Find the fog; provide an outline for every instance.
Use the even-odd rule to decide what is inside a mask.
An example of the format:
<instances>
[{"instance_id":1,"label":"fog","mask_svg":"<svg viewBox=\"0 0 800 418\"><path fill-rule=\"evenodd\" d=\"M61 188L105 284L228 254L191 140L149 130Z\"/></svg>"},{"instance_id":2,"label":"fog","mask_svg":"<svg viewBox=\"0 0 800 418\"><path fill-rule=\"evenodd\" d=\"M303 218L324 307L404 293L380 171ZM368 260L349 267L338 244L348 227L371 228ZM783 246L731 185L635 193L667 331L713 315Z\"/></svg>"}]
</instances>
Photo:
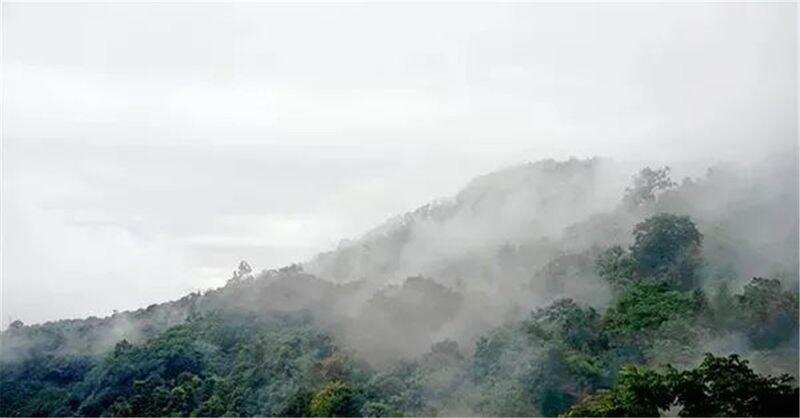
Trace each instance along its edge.
<instances>
[{"instance_id":1,"label":"fog","mask_svg":"<svg viewBox=\"0 0 800 418\"><path fill-rule=\"evenodd\" d=\"M796 248L797 196L797 12L794 4L612 5L376 5L340 6L90 4L62 5L3 3L2 204L2 326L17 318L27 323L110 313L180 298L190 291L223 286L240 260L247 260L259 271L302 261L307 271L338 284L368 278L365 291L344 292L366 304L377 288L414 294L420 288L384 288L421 273L462 292L462 300L441 292L450 326L410 337L401 351L416 354L443 337L467 340L508 314L485 295L506 295L523 310L563 292L602 308L604 291L562 283L566 290L533 289L542 299L515 300L516 275L505 284L463 274L505 243L541 258L522 257L541 268L558 251L570 254L589 250L593 235L578 233L587 243L571 240L564 229L576 223L578 232L606 226L589 215L615 212L632 175L643 166L671 165L673 180L705 177L707 167L733 164L710 193L687 186L671 204L680 209L687 199L706 237L707 258L726 250L707 241L712 224L737 225L728 233L749 243L729 269L742 279L781 270L796 284ZM448 223L414 222L414 237L388 271L369 264L333 270L318 253L350 248L367 231L396 217L442 197ZM567 180L555 185L528 160L606 157L567 169ZM497 194L496 185L509 191L483 207L474 207L484 189ZM629 239L634 217L619 216L619 239ZM339 330L379 355L386 347L370 345L349 329ZM381 315L365 315L376 324L355 323L354 329L382 329ZM343 303L340 314L359 316L363 305ZM755 204L730 216L723 210L748 199ZM486 327L463 329L478 319L487 321ZM325 288L310 299L324 301ZM709 340L708 346L736 344Z\"/></svg>"},{"instance_id":2,"label":"fog","mask_svg":"<svg viewBox=\"0 0 800 418\"><path fill-rule=\"evenodd\" d=\"M1 198L0 222L0 416L798 416L798 288L800 281L800 167L797 133L797 10L794 4L371 4L367 5L293 4L2 4Z\"/></svg>"}]
</instances>

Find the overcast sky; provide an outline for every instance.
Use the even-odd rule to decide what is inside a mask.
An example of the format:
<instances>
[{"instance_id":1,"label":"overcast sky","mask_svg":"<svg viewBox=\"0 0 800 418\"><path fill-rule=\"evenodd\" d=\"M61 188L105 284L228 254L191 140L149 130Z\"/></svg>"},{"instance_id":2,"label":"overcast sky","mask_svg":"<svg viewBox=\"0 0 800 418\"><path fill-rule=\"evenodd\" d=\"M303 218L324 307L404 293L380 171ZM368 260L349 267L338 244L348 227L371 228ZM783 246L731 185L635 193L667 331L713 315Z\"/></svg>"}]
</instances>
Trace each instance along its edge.
<instances>
[{"instance_id":1,"label":"overcast sky","mask_svg":"<svg viewBox=\"0 0 800 418\"><path fill-rule=\"evenodd\" d=\"M59 318L101 315L180 297L188 291L222 285L242 258L260 270L304 260L395 215L442 196L452 195L473 176L508 165L538 158L603 155L625 160L748 160L781 150L797 151L797 12L794 4L614 5L374 4L369 6L297 5L20 4L4 2L2 13L3 58L2 125L2 326L17 318L29 323Z\"/></svg>"}]
</instances>

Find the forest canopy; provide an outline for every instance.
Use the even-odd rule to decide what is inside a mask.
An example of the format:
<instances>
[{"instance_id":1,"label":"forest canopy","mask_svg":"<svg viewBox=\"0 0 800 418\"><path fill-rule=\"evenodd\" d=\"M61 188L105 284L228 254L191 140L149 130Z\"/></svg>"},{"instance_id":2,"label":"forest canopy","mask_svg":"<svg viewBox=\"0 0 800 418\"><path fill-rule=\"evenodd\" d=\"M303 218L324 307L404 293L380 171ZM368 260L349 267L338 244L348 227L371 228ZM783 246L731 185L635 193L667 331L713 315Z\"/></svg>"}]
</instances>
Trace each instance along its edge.
<instances>
[{"instance_id":1,"label":"forest canopy","mask_svg":"<svg viewBox=\"0 0 800 418\"><path fill-rule=\"evenodd\" d=\"M454 198L423 206L305 263L259 272L243 261L224 287L189 294L178 300L109 316L31 325L15 322L0 334L0 416L602 416L798 416L798 254L797 177L772 174L743 179L739 170L716 166L703 177L674 182L669 168L641 168L624 187L611 188L622 169L606 159L571 160L525 164L478 177Z\"/></svg>"}]
</instances>

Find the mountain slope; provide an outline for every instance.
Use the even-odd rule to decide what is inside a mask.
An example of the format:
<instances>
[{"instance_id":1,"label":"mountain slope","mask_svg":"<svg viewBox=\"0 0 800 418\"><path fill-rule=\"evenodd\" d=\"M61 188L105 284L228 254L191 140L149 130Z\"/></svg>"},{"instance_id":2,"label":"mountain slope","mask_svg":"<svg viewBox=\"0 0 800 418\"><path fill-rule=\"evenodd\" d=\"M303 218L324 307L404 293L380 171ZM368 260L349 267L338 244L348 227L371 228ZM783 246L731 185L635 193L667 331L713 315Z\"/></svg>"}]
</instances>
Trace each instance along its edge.
<instances>
[{"instance_id":1,"label":"mountain slope","mask_svg":"<svg viewBox=\"0 0 800 418\"><path fill-rule=\"evenodd\" d=\"M589 393L612 387L623 364L695 366L706 352L744 355L758 372L797 374L797 290L798 274L798 218L796 160L771 161L767 169L747 173L736 167L715 167L705 177L656 187L645 180L654 170L640 172L628 190L624 190L631 174L608 160L574 160L519 165L477 178L453 198L423 206L303 264L253 274L245 262L224 287L190 294L179 300L106 317L12 327L0 334L0 415L169 415L445 414L536 415L562 413ZM680 256L647 255L663 265L653 271L636 266L640 251L633 251L647 224L666 225L666 233L653 235L647 251L684 247L672 226L680 224L697 229L689 264ZM691 284L686 289L652 272L682 271L676 280Z\"/></svg>"}]
</instances>

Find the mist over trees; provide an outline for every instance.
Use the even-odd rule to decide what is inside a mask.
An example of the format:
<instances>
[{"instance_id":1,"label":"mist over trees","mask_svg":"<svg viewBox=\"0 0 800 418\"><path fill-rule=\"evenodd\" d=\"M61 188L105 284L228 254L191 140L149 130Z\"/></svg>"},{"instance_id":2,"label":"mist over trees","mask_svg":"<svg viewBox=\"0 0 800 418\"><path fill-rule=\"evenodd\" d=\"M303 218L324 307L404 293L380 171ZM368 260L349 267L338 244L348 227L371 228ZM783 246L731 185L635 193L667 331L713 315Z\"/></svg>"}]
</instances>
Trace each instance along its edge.
<instances>
[{"instance_id":1,"label":"mist over trees","mask_svg":"<svg viewBox=\"0 0 800 418\"><path fill-rule=\"evenodd\" d=\"M11 326L0 335L0 416L76 415L155 416L394 416L447 415L540 416L652 416L669 413L684 416L798 416L798 185L796 156L751 167L716 165L700 178L673 181L669 167L630 169L605 159L546 160L512 167L476 178L453 198L431 203L399 217L304 263L258 272L242 261L225 286L189 294L182 299L108 317Z\"/></svg>"}]
</instances>

